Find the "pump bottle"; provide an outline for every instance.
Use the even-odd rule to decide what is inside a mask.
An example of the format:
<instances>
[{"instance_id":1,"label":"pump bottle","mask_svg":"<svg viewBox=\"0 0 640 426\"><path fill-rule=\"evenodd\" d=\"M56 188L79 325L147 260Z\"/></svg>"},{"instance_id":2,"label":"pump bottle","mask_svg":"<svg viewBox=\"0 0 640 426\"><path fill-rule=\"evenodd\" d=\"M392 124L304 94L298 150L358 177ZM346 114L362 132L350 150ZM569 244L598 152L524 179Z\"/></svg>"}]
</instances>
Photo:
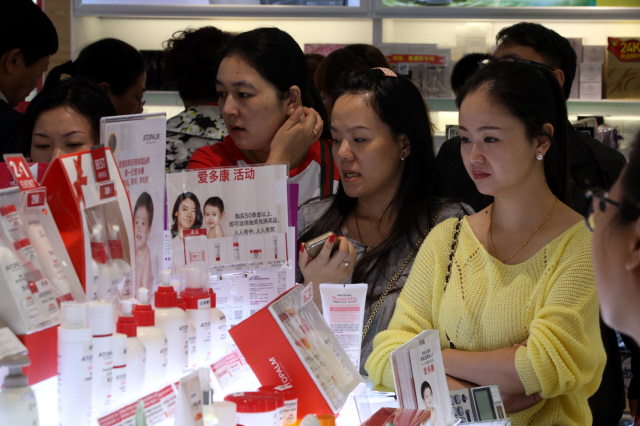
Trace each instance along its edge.
<instances>
[{"instance_id":1,"label":"pump bottle","mask_svg":"<svg viewBox=\"0 0 640 426\"><path fill-rule=\"evenodd\" d=\"M132 297L131 270L131 266L123 258L123 246L120 237L119 226L115 225L111 225L109 232L108 246L112 261L111 266L113 270L112 272L117 278L119 288L121 288L121 294L122 298L128 298Z\"/></svg>"},{"instance_id":2,"label":"pump bottle","mask_svg":"<svg viewBox=\"0 0 640 426\"><path fill-rule=\"evenodd\" d=\"M186 288L181 294L182 299L186 302L186 312L189 319L194 325L196 333L196 353L194 357L189 358L189 364L190 368L195 368L206 365L211 359L211 327L210 298L208 292L203 288L201 271L196 268L184 268L183 271L187 279Z\"/></svg>"},{"instance_id":3,"label":"pump bottle","mask_svg":"<svg viewBox=\"0 0 640 426\"><path fill-rule=\"evenodd\" d=\"M112 406L114 409L126 402L127 380L126 373L127 335L120 333L115 333L113 336L113 371L112 394Z\"/></svg>"},{"instance_id":4,"label":"pump bottle","mask_svg":"<svg viewBox=\"0 0 640 426\"><path fill-rule=\"evenodd\" d=\"M0 394L0 425L14 425L35 426L39 426L38 411L35 396L28 383L27 377L22 372L22 367L30 365L30 360L26 355L18 354L6 356L0 360L0 366L8 367L9 373L4 380L4 386Z\"/></svg>"},{"instance_id":5,"label":"pump bottle","mask_svg":"<svg viewBox=\"0 0 640 426\"><path fill-rule=\"evenodd\" d=\"M92 343L93 348L92 355L92 406L95 413L99 415L108 413L111 408L113 368L113 334L114 330L113 311L113 307L111 303L102 301L92 301L88 303L89 319L89 324L93 338Z\"/></svg>"},{"instance_id":6,"label":"pump bottle","mask_svg":"<svg viewBox=\"0 0 640 426\"><path fill-rule=\"evenodd\" d=\"M61 306L61 324L58 330L58 348L57 363L58 385L58 407L59 425L68 426L90 426L91 418L92 386L92 337L88 322L88 308L87 303L72 301L62 301ZM6 423L10 424L21 424L19 423Z\"/></svg>"},{"instance_id":7,"label":"pump bottle","mask_svg":"<svg viewBox=\"0 0 640 426\"><path fill-rule=\"evenodd\" d=\"M167 360L168 379L172 382L179 381L188 359L188 318L186 313L177 306L178 300L177 294L170 282L170 269L162 270L162 285L159 286L155 294L155 322L158 328L162 330L166 336L168 349Z\"/></svg>"},{"instance_id":8,"label":"pump bottle","mask_svg":"<svg viewBox=\"0 0 640 426\"><path fill-rule=\"evenodd\" d=\"M196 359L197 361L197 341L196 330L191 320L188 320L188 330L187 335L188 341L187 362L184 368L183 373L187 371L195 369L197 366ZM177 306L181 309L186 313L186 303L182 297L178 297L178 301ZM177 293L180 289L180 283L178 282L171 283Z\"/></svg>"},{"instance_id":9,"label":"pump bottle","mask_svg":"<svg viewBox=\"0 0 640 426\"><path fill-rule=\"evenodd\" d=\"M148 393L156 391L167 381L167 338L164 332L155 325L155 315L154 311L149 303L149 291L144 287L138 288L138 303L133 310L133 314L136 320L138 337L145 347L146 351L146 366L144 392Z\"/></svg>"},{"instance_id":10,"label":"pump bottle","mask_svg":"<svg viewBox=\"0 0 640 426\"><path fill-rule=\"evenodd\" d=\"M126 389L126 400L131 401L138 397L142 396L145 377L146 365L146 350L144 346L137 336L137 330L136 321L132 313L135 299L122 300L122 313L116 325L116 332L127 335L126 350L126 376L127 380Z\"/></svg>"},{"instance_id":11,"label":"pump bottle","mask_svg":"<svg viewBox=\"0 0 640 426\"><path fill-rule=\"evenodd\" d=\"M211 321L212 319L211 328L211 358L212 362L216 362L226 354L227 324L225 315L221 310L216 307L216 293L209 287L209 291L211 303Z\"/></svg>"}]
</instances>

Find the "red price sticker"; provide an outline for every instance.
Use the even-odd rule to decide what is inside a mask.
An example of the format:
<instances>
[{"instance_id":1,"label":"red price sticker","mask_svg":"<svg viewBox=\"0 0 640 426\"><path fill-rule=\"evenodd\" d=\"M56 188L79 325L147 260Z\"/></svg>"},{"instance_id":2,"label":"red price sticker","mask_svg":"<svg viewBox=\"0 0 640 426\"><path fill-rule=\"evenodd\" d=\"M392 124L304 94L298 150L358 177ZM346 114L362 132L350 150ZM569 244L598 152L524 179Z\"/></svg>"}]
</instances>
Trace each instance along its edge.
<instances>
[{"instance_id":1,"label":"red price sticker","mask_svg":"<svg viewBox=\"0 0 640 426\"><path fill-rule=\"evenodd\" d=\"M114 182L107 182L99 185L99 190L100 200L103 200L109 198L114 197L118 194L116 194L115 186Z\"/></svg>"},{"instance_id":2,"label":"red price sticker","mask_svg":"<svg viewBox=\"0 0 640 426\"><path fill-rule=\"evenodd\" d=\"M15 180L23 191L34 189L39 187L39 186L30 171L25 160L24 156L20 154L21 155L5 155L4 158Z\"/></svg>"},{"instance_id":3,"label":"red price sticker","mask_svg":"<svg viewBox=\"0 0 640 426\"><path fill-rule=\"evenodd\" d=\"M96 181L99 182L109 181L110 177L107 163L105 147L103 146L96 146L91 149L91 155L93 160L96 177Z\"/></svg>"},{"instance_id":4,"label":"red price sticker","mask_svg":"<svg viewBox=\"0 0 640 426\"><path fill-rule=\"evenodd\" d=\"M40 190L30 191L27 195L27 208L37 207L41 207L45 205L46 197L46 192L44 187Z\"/></svg>"}]
</instances>

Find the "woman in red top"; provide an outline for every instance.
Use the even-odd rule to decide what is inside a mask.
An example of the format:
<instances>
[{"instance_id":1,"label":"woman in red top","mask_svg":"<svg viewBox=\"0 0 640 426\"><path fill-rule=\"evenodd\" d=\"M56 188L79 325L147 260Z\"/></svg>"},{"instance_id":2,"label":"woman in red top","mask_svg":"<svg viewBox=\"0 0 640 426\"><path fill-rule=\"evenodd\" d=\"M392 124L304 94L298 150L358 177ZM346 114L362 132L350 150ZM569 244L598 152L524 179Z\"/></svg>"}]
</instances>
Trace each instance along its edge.
<instances>
[{"instance_id":1,"label":"woman in red top","mask_svg":"<svg viewBox=\"0 0 640 426\"><path fill-rule=\"evenodd\" d=\"M194 153L189 162L188 169L251 164L288 162L290 166L290 182L299 184L299 205L313 197L332 194L338 182L339 177L331 159L331 145L323 136L331 133L323 128L323 121L319 113L311 107L316 106L308 84L304 54L290 35L276 28L260 28L236 36L220 52L221 61L216 78L220 110L230 134L220 143L200 148Z\"/></svg>"}]
</instances>

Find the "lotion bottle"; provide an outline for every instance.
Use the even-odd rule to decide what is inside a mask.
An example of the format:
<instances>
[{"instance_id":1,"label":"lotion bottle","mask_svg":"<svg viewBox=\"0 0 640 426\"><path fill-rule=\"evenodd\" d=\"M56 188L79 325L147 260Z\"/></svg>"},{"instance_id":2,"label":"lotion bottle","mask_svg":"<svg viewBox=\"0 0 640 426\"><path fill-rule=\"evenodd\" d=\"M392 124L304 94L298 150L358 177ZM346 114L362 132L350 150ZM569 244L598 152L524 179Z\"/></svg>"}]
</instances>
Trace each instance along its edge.
<instances>
[{"instance_id":1,"label":"lotion bottle","mask_svg":"<svg viewBox=\"0 0 640 426\"><path fill-rule=\"evenodd\" d=\"M111 266L115 275L117 276L118 283L118 287L121 287L121 294L122 298L128 298L132 297L131 272L131 266L123 258L123 246L120 237L119 226L115 225L112 225L109 231L109 237L108 244L112 262Z\"/></svg>"},{"instance_id":2,"label":"lotion bottle","mask_svg":"<svg viewBox=\"0 0 640 426\"><path fill-rule=\"evenodd\" d=\"M209 288L210 299L212 308L210 309L211 313L211 344L212 362L216 362L224 356L226 355L227 324L225 315L221 310L216 307L216 294L213 289Z\"/></svg>"},{"instance_id":3,"label":"lotion bottle","mask_svg":"<svg viewBox=\"0 0 640 426\"><path fill-rule=\"evenodd\" d=\"M92 339L92 372L93 376L92 383L92 406L95 413L99 415L108 413L111 408L113 369L113 335L114 331L113 308L112 303L101 301L92 301L88 303L89 319L89 324L93 338Z\"/></svg>"},{"instance_id":4,"label":"lotion bottle","mask_svg":"<svg viewBox=\"0 0 640 426\"><path fill-rule=\"evenodd\" d=\"M107 254L105 245L101 240L101 226L95 226L92 231L90 239L91 241L92 263L91 279L87 280L91 284L86 287L87 298L89 301L100 300L101 296L106 291L102 288L108 285L107 278Z\"/></svg>"},{"instance_id":5,"label":"lotion bottle","mask_svg":"<svg viewBox=\"0 0 640 426\"><path fill-rule=\"evenodd\" d=\"M188 330L187 334L188 340L187 362L184 368L183 373L191 370L197 367L196 361L197 357L197 342L196 329L191 320L188 320ZM186 313L186 303L182 297L178 297L178 301L177 306L181 309ZM180 290L180 283L175 282L177 283L173 283L174 290L177 292Z\"/></svg>"},{"instance_id":6,"label":"lotion bottle","mask_svg":"<svg viewBox=\"0 0 640 426\"><path fill-rule=\"evenodd\" d=\"M196 333L196 355L189 358L189 368L195 368L206 365L211 360L211 327L210 298L208 292L203 288L201 271L196 268L183 268L187 281L186 288L181 294L182 299L186 302L186 312L189 319L194 325Z\"/></svg>"},{"instance_id":7,"label":"lotion bottle","mask_svg":"<svg viewBox=\"0 0 640 426\"><path fill-rule=\"evenodd\" d=\"M177 306L178 300L177 294L170 282L171 269L166 269L161 272L162 276L162 284L158 288L155 294L155 323L165 334L167 338L168 353L167 356L167 368L169 381L174 382L179 380L188 361L188 318L186 313Z\"/></svg>"},{"instance_id":8,"label":"lotion bottle","mask_svg":"<svg viewBox=\"0 0 640 426\"><path fill-rule=\"evenodd\" d=\"M126 375L127 371L126 357L127 353L127 335L120 333L115 333L113 336L113 371L112 394L112 407L116 408L126 402L127 383L127 379Z\"/></svg>"},{"instance_id":9,"label":"lotion bottle","mask_svg":"<svg viewBox=\"0 0 640 426\"><path fill-rule=\"evenodd\" d=\"M61 305L61 324L58 329L57 377L58 385L58 425L63 426L85 426L90 425L91 419L92 386L92 337L88 322L88 304L72 301L63 301Z\"/></svg>"},{"instance_id":10,"label":"lotion bottle","mask_svg":"<svg viewBox=\"0 0 640 426\"><path fill-rule=\"evenodd\" d=\"M142 342L138 339L136 321L132 313L135 303L135 299L122 300L122 313L116 325L116 332L127 335L126 350L126 375L127 379L126 396L126 401L131 401L141 396L144 384L146 367L146 350Z\"/></svg>"},{"instance_id":11,"label":"lotion bottle","mask_svg":"<svg viewBox=\"0 0 640 426\"><path fill-rule=\"evenodd\" d=\"M158 390L167 381L167 338L164 332L155 325L155 315L154 311L149 303L149 291L144 287L138 288L138 303L133 310L133 314L136 320L138 337L143 344L146 350L146 366L144 392L147 394Z\"/></svg>"},{"instance_id":12,"label":"lotion bottle","mask_svg":"<svg viewBox=\"0 0 640 426\"><path fill-rule=\"evenodd\" d=\"M6 356L0 360L0 366L8 367L9 373L4 380L4 386L0 392L0 425L12 425L39 426L38 411L34 393L28 383L27 377L22 372L22 367L30 365L30 360L26 355L20 354L15 354Z\"/></svg>"}]
</instances>

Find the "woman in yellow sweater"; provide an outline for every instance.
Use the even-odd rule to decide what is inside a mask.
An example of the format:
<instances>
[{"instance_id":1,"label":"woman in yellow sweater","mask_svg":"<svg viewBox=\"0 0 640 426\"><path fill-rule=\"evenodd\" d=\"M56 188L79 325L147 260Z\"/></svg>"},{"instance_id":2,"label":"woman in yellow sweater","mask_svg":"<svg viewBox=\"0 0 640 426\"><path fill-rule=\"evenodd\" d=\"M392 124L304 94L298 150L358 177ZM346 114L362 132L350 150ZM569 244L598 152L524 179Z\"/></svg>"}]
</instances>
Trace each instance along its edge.
<instances>
[{"instance_id":1,"label":"woman in yellow sweater","mask_svg":"<svg viewBox=\"0 0 640 426\"><path fill-rule=\"evenodd\" d=\"M599 331L598 308L590 249L590 235L581 217L564 203L566 191L567 113L560 85L550 72L535 63L500 62L488 64L471 78L457 99L463 160L480 193L495 197L493 203L484 210L461 220L449 219L434 229L422 245L387 330L376 335L373 351L365 366L377 389L394 389L389 358L392 351L425 329L439 329L450 390L497 383L513 425L590 425L592 419L587 400L598 388L605 362L605 355Z\"/></svg>"}]
</instances>

